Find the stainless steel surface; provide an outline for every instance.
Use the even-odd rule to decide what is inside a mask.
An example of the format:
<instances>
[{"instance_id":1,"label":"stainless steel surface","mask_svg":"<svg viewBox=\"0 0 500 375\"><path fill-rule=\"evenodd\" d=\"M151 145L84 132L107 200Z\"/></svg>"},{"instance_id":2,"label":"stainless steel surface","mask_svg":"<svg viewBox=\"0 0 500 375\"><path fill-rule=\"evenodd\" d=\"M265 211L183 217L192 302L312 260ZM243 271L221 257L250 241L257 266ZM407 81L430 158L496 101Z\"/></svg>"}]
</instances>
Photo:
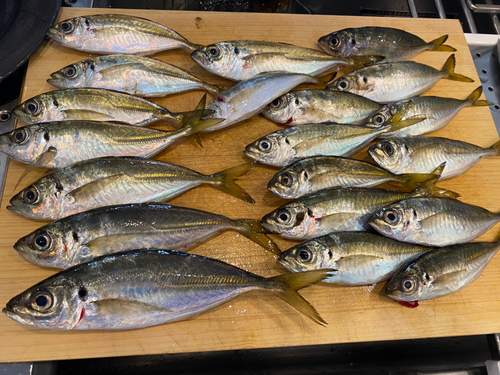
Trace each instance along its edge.
<instances>
[{"instance_id":1,"label":"stainless steel surface","mask_svg":"<svg viewBox=\"0 0 500 375\"><path fill-rule=\"evenodd\" d=\"M406 0L408 1L408 5L410 12L411 16L414 18L418 18L418 12L416 7L415 2L414 0Z\"/></svg>"},{"instance_id":2,"label":"stainless steel surface","mask_svg":"<svg viewBox=\"0 0 500 375\"><path fill-rule=\"evenodd\" d=\"M500 11L500 5L490 4L476 4L471 1L473 0L465 0L466 3L469 9L477 13L487 13L496 12Z\"/></svg>"},{"instance_id":3,"label":"stainless steel surface","mask_svg":"<svg viewBox=\"0 0 500 375\"><path fill-rule=\"evenodd\" d=\"M477 28L471 12L469 8L466 3L466 0L460 0L460 2L462 6L467 23L471 31L471 33L477 34Z\"/></svg>"},{"instance_id":4,"label":"stainless steel surface","mask_svg":"<svg viewBox=\"0 0 500 375\"><path fill-rule=\"evenodd\" d=\"M500 24L497 13L495 12L490 14L493 24L494 28L497 34L500 34ZM487 4L492 5L493 5L493 1L491 0L485 0Z\"/></svg>"},{"instance_id":5,"label":"stainless steel surface","mask_svg":"<svg viewBox=\"0 0 500 375\"><path fill-rule=\"evenodd\" d=\"M446 14L441 0L435 0L436 8L440 18L443 19L447 19Z\"/></svg>"},{"instance_id":6,"label":"stainless steel surface","mask_svg":"<svg viewBox=\"0 0 500 375\"><path fill-rule=\"evenodd\" d=\"M14 129L15 120L13 116L10 116L10 110L14 108L17 105L18 99L15 99L4 105L0 107L0 133L4 133L10 131ZM7 169L8 165L8 157L6 154L0 153L0 205L2 202L1 197L3 196L4 184Z\"/></svg>"}]
</instances>

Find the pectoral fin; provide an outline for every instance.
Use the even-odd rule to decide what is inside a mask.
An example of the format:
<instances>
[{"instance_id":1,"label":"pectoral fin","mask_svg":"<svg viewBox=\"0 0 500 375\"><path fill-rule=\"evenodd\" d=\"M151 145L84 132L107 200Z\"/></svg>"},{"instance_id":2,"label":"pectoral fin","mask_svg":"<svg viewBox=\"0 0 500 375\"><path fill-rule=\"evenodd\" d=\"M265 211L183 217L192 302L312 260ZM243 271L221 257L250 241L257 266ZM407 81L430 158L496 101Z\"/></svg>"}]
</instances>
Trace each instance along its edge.
<instances>
[{"instance_id":1,"label":"pectoral fin","mask_svg":"<svg viewBox=\"0 0 500 375\"><path fill-rule=\"evenodd\" d=\"M462 269L452 272L448 273L432 281L432 285L433 285L435 289L451 289L449 288L455 289L455 285L460 282L461 278L467 274L467 270L466 269Z\"/></svg>"},{"instance_id":2,"label":"pectoral fin","mask_svg":"<svg viewBox=\"0 0 500 375\"><path fill-rule=\"evenodd\" d=\"M16 184L14 190L16 190L19 184L24 178L30 172L37 168L41 167L45 167L53 161L57 154L57 149L51 146L48 150L44 152L31 162L22 174Z\"/></svg>"},{"instance_id":3,"label":"pectoral fin","mask_svg":"<svg viewBox=\"0 0 500 375\"><path fill-rule=\"evenodd\" d=\"M109 316L135 316L140 314L163 313L170 313L173 311L164 308L142 302L136 301L116 299L108 299L99 301L91 302L91 306L88 310L94 313Z\"/></svg>"},{"instance_id":4,"label":"pectoral fin","mask_svg":"<svg viewBox=\"0 0 500 375\"><path fill-rule=\"evenodd\" d=\"M107 121L116 120L115 118L105 113L100 112L96 111L79 109L68 109L63 111L66 115L68 120L76 120L99 121Z\"/></svg>"},{"instance_id":5,"label":"pectoral fin","mask_svg":"<svg viewBox=\"0 0 500 375\"><path fill-rule=\"evenodd\" d=\"M85 247L89 248L91 254L95 257L108 254L126 250L132 247L130 246L139 240L152 235L145 233L129 233L127 234L118 234L105 236L97 238L87 243ZM138 245L137 248L142 247L146 247Z\"/></svg>"},{"instance_id":6,"label":"pectoral fin","mask_svg":"<svg viewBox=\"0 0 500 375\"><path fill-rule=\"evenodd\" d=\"M105 189L109 189L109 185L123 178L124 174L119 174L104 178L93 181L76 189L71 192L68 196L73 198L75 202L81 202L92 199L96 195L100 192Z\"/></svg>"},{"instance_id":7,"label":"pectoral fin","mask_svg":"<svg viewBox=\"0 0 500 375\"><path fill-rule=\"evenodd\" d=\"M364 267L372 263L383 260L383 257L371 255L361 254L351 255L345 256L336 261L337 266L336 268L341 271L350 270L354 270L359 268Z\"/></svg>"}]
</instances>

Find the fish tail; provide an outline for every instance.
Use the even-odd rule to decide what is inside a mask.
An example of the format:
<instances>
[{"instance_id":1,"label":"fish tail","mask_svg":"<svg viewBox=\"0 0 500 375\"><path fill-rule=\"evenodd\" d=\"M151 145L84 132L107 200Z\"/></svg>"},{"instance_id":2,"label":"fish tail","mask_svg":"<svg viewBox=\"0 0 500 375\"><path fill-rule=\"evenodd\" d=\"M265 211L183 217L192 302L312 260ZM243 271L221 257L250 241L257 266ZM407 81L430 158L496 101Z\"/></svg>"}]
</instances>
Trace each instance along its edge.
<instances>
[{"instance_id":1,"label":"fish tail","mask_svg":"<svg viewBox=\"0 0 500 375\"><path fill-rule=\"evenodd\" d=\"M230 168L228 169L209 176L211 180L212 185L218 189L238 198L250 203L256 203L253 199L247 192L237 185L236 185L234 181L244 174L249 171L254 162L252 162Z\"/></svg>"},{"instance_id":2,"label":"fish tail","mask_svg":"<svg viewBox=\"0 0 500 375\"><path fill-rule=\"evenodd\" d=\"M433 179L435 180L436 179L436 175L431 173L430 174L426 174L408 173L409 174L404 174L396 175L396 176L401 184L407 188L411 190L415 189L420 185L425 182Z\"/></svg>"},{"instance_id":3,"label":"fish tail","mask_svg":"<svg viewBox=\"0 0 500 375\"><path fill-rule=\"evenodd\" d=\"M235 221L236 225L237 225L235 229L240 233L252 241L256 243L267 250L277 255L281 255L281 252L279 248L265 233L269 233L261 224L259 220L249 219L239 219Z\"/></svg>"},{"instance_id":4,"label":"fish tail","mask_svg":"<svg viewBox=\"0 0 500 375\"><path fill-rule=\"evenodd\" d=\"M200 48L203 48L204 46L205 45L195 44L197 43L192 43L186 40L185 47L191 52L192 52Z\"/></svg>"},{"instance_id":5,"label":"fish tail","mask_svg":"<svg viewBox=\"0 0 500 375\"><path fill-rule=\"evenodd\" d=\"M435 186L436 181L438 181L441 176L447 162L444 162L434 170L430 173L435 176L434 177L420 184L416 189L412 191L411 196L413 197L424 196L445 197L452 198L456 198L460 197L460 194L446 189Z\"/></svg>"},{"instance_id":6,"label":"fish tail","mask_svg":"<svg viewBox=\"0 0 500 375\"><path fill-rule=\"evenodd\" d=\"M456 49L448 45L444 45L444 44L448 38L448 35L444 35L428 43L429 45L433 47L430 51L439 51L450 52L454 52L457 50Z\"/></svg>"},{"instance_id":7,"label":"fish tail","mask_svg":"<svg viewBox=\"0 0 500 375\"><path fill-rule=\"evenodd\" d=\"M396 111L386 122L383 128L379 128L379 130L384 130L384 132L393 132L410 126L418 123L425 120L425 117L418 117L405 119L403 120L404 117L407 113L409 108L413 102L410 100Z\"/></svg>"},{"instance_id":8,"label":"fish tail","mask_svg":"<svg viewBox=\"0 0 500 375\"><path fill-rule=\"evenodd\" d=\"M453 53L446 61L441 71L446 74L445 78L452 80L464 82L474 82L474 80L470 78L463 75L458 74L454 72L455 67L456 63L455 55Z\"/></svg>"},{"instance_id":9,"label":"fish tail","mask_svg":"<svg viewBox=\"0 0 500 375\"><path fill-rule=\"evenodd\" d=\"M320 269L311 271L280 275L270 278L278 288L273 291L276 295L278 297L315 322L323 326L327 324L312 305L301 296L297 291L301 289L323 280L331 275L332 270L326 269Z\"/></svg>"},{"instance_id":10,"label":"fish tail","mask_svg":"<svg viewBox=\"0 0 500 375\"><path fill-rule=\"evenodd\" d=\"M500 141L499 141L495 143L488 149L490 149L495 152L494 155L500 155Z\"/></svg>"},{"instance_id":11,"label":"fish tail","mask_svg":"<svg viewBox=\"0 0 500 375\"><path fill-rule=\"evenodd\" d=\"M323 76L319 77L315 77L316 79L316 83L325 88L332 82L333 82L337 75L337 72L332 72L334 73L327 74Z\"/></svg>"},{"instance_id":12,"label":"fish tail","mask_svg":"<svg viewBox=\"0 0 500 375\"><path fill-rule=\"evenodd\" d=\"M472 107L473 106L488 106L493 104L485 100L479 100L479 97L483 94L483 90L482 86L480 86L472 92L466 99L467 102L471 102Z\"/></svg>"}]
</instances>

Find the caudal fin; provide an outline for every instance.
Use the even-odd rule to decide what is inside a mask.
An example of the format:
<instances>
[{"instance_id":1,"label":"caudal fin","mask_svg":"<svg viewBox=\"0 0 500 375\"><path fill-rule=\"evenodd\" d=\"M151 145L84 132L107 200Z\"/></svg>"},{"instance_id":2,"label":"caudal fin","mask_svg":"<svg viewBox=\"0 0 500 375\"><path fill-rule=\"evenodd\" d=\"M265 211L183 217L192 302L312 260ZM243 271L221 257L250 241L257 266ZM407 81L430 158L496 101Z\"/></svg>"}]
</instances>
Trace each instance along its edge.
<instances>
[{"instance_id":1,"label":"caudal fin","mask_svg":"<svg viewBox=\"0 0 500 375\"><path fill-rule=\"evenodd\" d=\"M471 102L472 107L473 106L488 106L492 104L485 100L479 100L479 97L483 94L483 90L482 86L480 86L472 92L466 99L467 102Z\"/></svg>"},{"instance_id":2,"label":"caudal fin","mask_svg":"<svg viewBox=\"0 0 500 375\"><path fill-rule=\"evenodd\" d=\"M437 182L444 170L446 163L445 161L433 171L431 173L434 177L424 182L415 189L411 194L413 197L420 196L430 196L441 197L456 198L460 197L460 194L446 189L435 186L436 180Z\"/></svg>"},{"instance_id":3,"label":"caudal fin","mask_svg":"<svg viewBox=\"0 0 500 375\"><path fill-rule=\"evenodd\" d=\"M252 162L233 167L210 176L210 182L214 187L231 195L238 198L250 203L255 203L252 197L234 182L238 178L249 171L251 167L255 162Z\"/></svg>"},{"instance_id":4,"label":"caudal fin","mask_svg":"<svg viewBox=\"0 0 500 375\"><path fill-rule=\"evenodd\" d=\"M411 190L413 190L423 183L430 180L436 180L436 175L431 173L429 174L423 174L409 173L407 174L403 174L395 175L395 176L400 183L407 188Z\"/></svg>"},{"instance_id":5,"label":"caudal fin","mask_svg":"<svg viewBox=\"0 0 500 375\"><path fill-rule=\"evenodd\" d=\"M318 270L280 275L269 279L278 287L273 292L281 299L286 302L312 320L321 325L325 325L327 324L312 305L296 292L296 291L321 281L330 276L334 270L324 269L320 269Z\"/></svg>"},{"instance_id":6,"label":"caudal fin","mask_svg":"<svg viewBox=\"0 0 500 375\"><path fill-rule=\"evenodd\" d=\"M457 50L456 49L448 45L444 45L444 44L448 38L448 35L443 35L443 36L436 39L428 43L431 47L430 51L437 51L454 52Z\"/></svg>"},{"instance_id":7,"label":"caudal fin","mask_svg":"<svg viewBox=\"0 0 500 375\"><path fill-rule=\"evenodd\" d=\"M413 103L410 99L407 103L406 103L399 109L388 119L385 122L383 126L378 129L379 131L386 132L394 132L410 126L418 123L425 120L425 117L418 117L406 119L402 120L407 113L409 108Z\"/></svg>"},{"instance_id":8,"label":"caudal fin","mask_svg":"<svg viewBox=\"0 0 500 375\"><path fill-rule=\"evenodd\" d=\"M240 219L235 221L235 224L238 226L234 229L243 235L267 250L277 255L281 254L279 247L264 233L269 233L261 224L259 220L247 219Z\"/></svg>"},{"instance_id":9,"label":"caudal fin","mask_svg":"<svg viewBox=\"0 0 500 375\"><path fill-rule=\"evenodd\" d=\"M496 153L493 155L500 155L500 141L499 141L495 143L488 149L490 149L492 150Z\"/></svg>"},{"instance_id":10,"label":"caudal fin","mask_svg":"<svg viewBox=\"0 0 500 375\"><path fill-rule=\"evenodd\" d=\"M454 72L455 67L456 63L455 55L453 53L446 61L441 71L446 74L445 78L452 80L464 82L474 82L474 80L470 78L463 75L458 74Z\"/></svg>"}]
</instances>

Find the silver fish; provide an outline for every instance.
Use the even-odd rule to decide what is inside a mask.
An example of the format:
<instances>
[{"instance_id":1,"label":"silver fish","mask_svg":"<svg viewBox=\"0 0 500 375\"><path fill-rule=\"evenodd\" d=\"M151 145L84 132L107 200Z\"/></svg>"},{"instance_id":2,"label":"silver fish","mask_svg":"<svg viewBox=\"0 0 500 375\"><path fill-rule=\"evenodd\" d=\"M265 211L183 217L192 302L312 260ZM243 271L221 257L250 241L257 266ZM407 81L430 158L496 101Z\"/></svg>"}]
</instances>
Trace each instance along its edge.
<instances>
[{"instance_id":1,"label":"silver fish","mask_svg":"<svg viewBox=\"0 0 500 375\"><path fill-rule=\"evenodd\" d=\"M185 48L192 51L200 47L190 42L173 30L149 20L122 14L102 14L76 17L62 21L47 30L47 36L67 47L82 51L106 54L129 54L150 55L161 51L179 48Z\"/></svg>"},{"instance_id":2,"label":"silver fish","mask_svg":"<svg viewBox=\"0 0 500 375\"><path fill-rule=\"evenodd\" d=\"M349 72L364 66L350 59L336 58L317 50L282 43L262 41L240 40L217 43L202 47L192 52L191 56L198 64L211 73L229 79L237 81L246 80L264 72L280 71L317 75L328 71L343 72Z\"/></svg>"},{"instance_id":3,"label":"silver fish","mask_svg":"<svg viewBox=\"0 0 500 375\"><path fill-rule=\"evenodd\" d=\"M228 230L234 230L275 254L280 254L278 246L265 235L266 231L257 220L247 219L232 220L224 216L188 208L157 204L131 204L125 205L99 208L70 216L48 224L38 229L17 241L14 247L18 253L33 263L46 267L65 268L89 261L102 255L141 248L157 248L189 250Z\"/></svg>"},{"instance_id":4,"label":"silver fish","mask_svg":"<svg viewBox=\"0 0 500 375\"><path fill-rule=\"evenodd\" d=\"M158 60L144 57L125 55L111 55L91 58L67 66L51 74L51 78L46 81L59 89L74 88L98 88L118 91L141 97L161 97L172 94L193 90L203 90L215 95L221 90L218 86L207 83L182 69Z\"/></svg>"},{"instance_id":5,"label":"silver fish","mask_svg":"<svg viewBox=\"0 0 500 375\"><path fill-rule=\"evenodd\" d=\"M449 178L461 174L473 166L485 157L490 156L496 156L500 154L500 141L487 148L480 147L469 143L445 138L433 137L422 137L415 136L411 137L401 137L393 138L378 142L369 148L368 152L374 161L380 166L394 173L428 173L436 167L446 161L446 167L443 172L441 179Z\"/></svg>"},{"instance_id":6,"label":"silver fish","mask_svg":"<svg viewBox=\"0 0 500 375\"><path fill-rule=\"evenodd\" d=\"M274 100L263 110L261 114L273 121L283 125L289 125L293 126L306 124L330 122L345 124L361 124L371 116L382 108L381 105L367 98L349 93L338 92L330 90L301 90L289 92Z\"/></svg>"},{"instance_id":7,"label":"silver fish","mask_svg":"<svg viewBox=\"0 0 500 375\"><path fill-rule=\"evenodd\" d=\"M141 98L127 94L103 89L95 89L79 88L77 89L66 89L44 93L27 100L14 108L13 113L20 121L29 124L44 122L81 120L90 121L116 121L138 126L144 126L156 121L162 120L181 125L187 115L180 113L173 113L158 105Z\"/></svg>"},{"instance_id":8,"label":"silver fish","mask_svg":"<svg viewBox=\"0 0 500 375\"><path fill-rule=\"evenodd\" d=\"M380 103L387 103L411 98L419 95L427 90L437 83L441 78L464 82L475 82L472 79L454 72L455 64L455 56L451 55L445 63L441 71L429 66L411 61L407 61L392 63L382 63L367 67L347 74L338 79L328 86L328 89L353 93L370 99Z\"/></svg>"},{"instance_id":9,"label":"silver fish","mask_svg":"<svg viewBox=\"0 0 500 375\"><path fill-rule=\"evenodd\" d=\"M286 302L315 322L322 325L327 324L312 306L298 294L298 290L320 281L328 276L328 271L322 270L264 278L217 260L176 251L160 250L135 250L122 253L104 256L61 272L42 281L9 301L3 311L6 316L21 324L37 328L67 330L112 329L129 329L140 328L192 318L249 291L256 290L268 291Z\"/></svg>"},{"instance_id":10,"label":"silver fish","mask_svg":"<svg viewBox=\"0 0 500 375\"><path fill-rule=\"evenodd\" d=\"M226 119L223 122L204 131L214 131L229 126L247 119L259 113L271 102L301 83L311 83L322 84L330 78L318 78L304 74L281 72L273 72L269 73L263 73L248 80L242 81L216 96L207 106L207 109L214 111L213 117Z\"/></svg>"},{"instance_id":11,"label":"silver fish","mask_svg":"<svg viewBox=\"0 0 500 375\"><path fill-rule=\"evenodd\" d=\"M412 197L386 206L375 211L368 222L372 227L382 234L396 240L430 246L445 246L462 243L469 242L483 234L500 221L500 214L491 212L483 208L458 201L441 197Z\"/></svg>"},{"instance_id":12,"label":"silver fish","mask_svg":"<svg viewBox=\"0 0 500 375\"><path fill-rule=\"evenodd\" d=\"M370 27L348 28L331 33L320 38L317 42L324 51L332 55L347 58L355 58L359 56L384 56L383 62L391 62L408 60L424 51L441 51L452 52L457 50L452 47L444 44L448 38L448 34L428 42L415 35L400 29L386 27L368 26Z\"/></svg>"},{"instance_id":13,"label":"silver fish","mask_svg":"<svg viewBox=\"0 0 500 375\"><path fill-rule=\"evenodd\" d=\"M322 281L345 285L371 285L388 280L402 267L428 251L433 250L431 248L399 242L377 235L361 232L341 232L331 234L313 239L292 247L281 254L279 261L286 268L292 272L300 272L318 269L335 269L331 276Z\"/></svg>"},{"instance_id":14,"label":"silver fish","mask_svg":"<svg viewBox=\"0 0 500 375\"><path fill-rule=\"evenodd\" d=\"M406 192L369 188L338 188L328 189L297 199L278 208L263 217L262 224L265 228L286 238L295 239L310 239L334 232L351 231L362 231L370 228L367 221L373 212L389 204L411 196L432 195L457 197L455 193L435 187L432 181L428 181L412 192Z\"/></svg>"},{"instance_id":15,"label":"silver fish","mask_svg":"<svg viewBox=\"0 0 500 375\"><path fill-rule=\"evenodd\" d=\"M128 157L104 157L77 163L53 172L43 177L13 197L7 209L13 212L36 219L56 220L77 213L104 206L134 203L159 202L171 199L199 185L208 184L218 189L248 202L254 203L252 198L240 187L234 183L235 179L247 172L251 166L251 163L240 165L212 175L204 175L189 169L169 163L147 159Z\"/></svg>"},{"instance_id":16,"label":"silver fish","mask_svg":"<svg viewBox=\"0 0 500 375\"><path fill-rule=\"evenodd\" d=\"M358 160L333 156L314 156L301 159L283 168L275 174L266 187L281 198L294 199L328 188L343 187L373 187L388 182L396 181L409 189L415 189L419 183L435 178L436 174L395 174L369 163Z\"/></svg>"},{"instance_id":17,"label":"silver fish","mask_svg":"<svg viewBox=\"0 0 500 375\"><path fill-rule=\"evenodd\" d=\"M484 106L491 105L486 100L478 100L483 91L481 86L475 90L464 100L449 98L430 96L422 96L385 105L376 113L367 120L363 125L376 128L384 125L387 120L405 108L406 114L402 116L402 120L417 118L422 118L423 120L412 126L381 134L379 138L388 138L421 135L441 129L451 121L463 108L471 106Z\"/></svg>"},{"instance_id":18,"label":"silver fish","mask_svg":"<svg viewBox=\"0 0 500 375\"><path fill-rule=\"evenodd\" d=\"M459 291L469 285L476 280L500 248L500 242L487 243L476 242L439 248L423 255L395 274L385 288L385 294L394 300L403 301L405 306L418 307L418 301L440 297Z\"/></svg>"}]
</instances>

